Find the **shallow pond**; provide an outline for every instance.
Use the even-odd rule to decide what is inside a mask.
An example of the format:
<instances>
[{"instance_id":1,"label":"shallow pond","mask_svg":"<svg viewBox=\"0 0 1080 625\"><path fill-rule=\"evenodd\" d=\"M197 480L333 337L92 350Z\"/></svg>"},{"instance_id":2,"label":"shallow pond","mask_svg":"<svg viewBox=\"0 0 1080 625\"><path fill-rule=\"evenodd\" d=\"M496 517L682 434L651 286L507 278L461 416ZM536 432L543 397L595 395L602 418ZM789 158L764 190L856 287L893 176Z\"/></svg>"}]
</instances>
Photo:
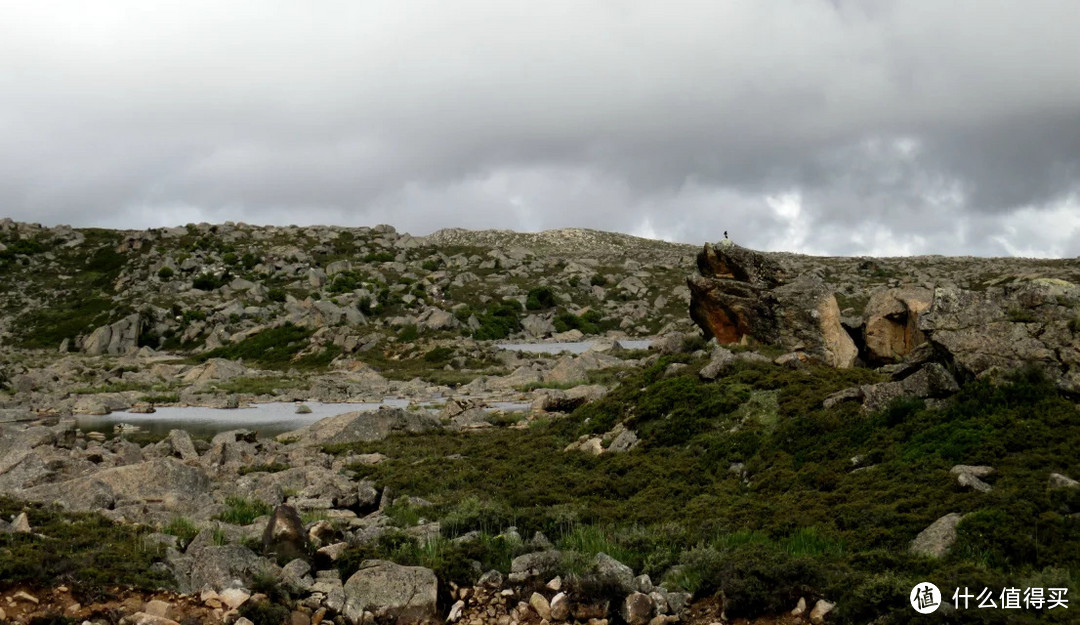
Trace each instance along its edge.
<instances>
[{"instance_id":1,"label":"shallow pond","mask_svg":"<svg viewBox=\"0 0 1080 625\"><path fill-rule=\"evenodd\" d=\"M286 402L262 403L239 409L221 409L195 406L179 407L158 407L154 413L144 414L125 412L117 412L102 416L77 415L76 419L77 427L86 432L100 432L112 437L115 426L122 423L138 426L138 435L163 436L173 429L184 429L195 438L208 438L220 432L236 429L246 429L257 432L260 438L267 438L303 427L324 418L355 411L373 411L383 406L406 408L410 402L404 399L387 399L382 402L348 403L332 403L304 402L313 411L309 414L296 414L298 403Z\"/></svg>"},{"instance_id":2,"label":"shallow pond","mask_svg":"<svg viewBox=\"0 0 1080 625\"><path fill-rule=\"evenodd\" d=\"M588 350L593 345L595 341L578 341L573 342L529 343L509 343L495 345L500 349L512 351L520 351L529 353L556 354L566 352L574 354L580 354ZM641 339L633 340L624 339L615 341L619 346L628 350L648 349L652 342L652 339Z\"/></svg>"},{"instance_id":3,"label":"shallow pond","mask_svg":"<svg viewBox=\"0 0 1080 625\"><path fill-rule=\"evenodd\" d=\"M128 424L139 427L133 435L157 438L167 435L170 430L183 429L196 438L210 438L221 432L237 429L256 431L259 438L268 438L300 428L325 418L356 411L373 411L383 407L407 408L412 403L408 399L388 398L381 402L337 403L303 402L312 410L310 414L296 414L298 403L288 402L261 403L239 409L223 409L193 406L181 407L158 407L154 413L144 414L119 411L105 416L76 415L76 425L85 432L100 432L111 438L118 424ZM509 412L527 410L531 404L524 402L493 402L488 409ZM430 407L434 404L421 402L421 407Z\"/></svg>"}]
</instances>

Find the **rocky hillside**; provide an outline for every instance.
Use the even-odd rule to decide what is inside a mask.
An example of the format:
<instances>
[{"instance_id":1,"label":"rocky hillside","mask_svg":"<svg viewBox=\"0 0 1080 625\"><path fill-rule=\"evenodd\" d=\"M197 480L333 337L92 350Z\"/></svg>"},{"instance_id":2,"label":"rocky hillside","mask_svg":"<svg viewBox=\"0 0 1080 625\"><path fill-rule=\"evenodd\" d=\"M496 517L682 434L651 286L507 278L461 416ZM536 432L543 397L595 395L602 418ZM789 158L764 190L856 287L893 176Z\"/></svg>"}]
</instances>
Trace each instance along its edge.
<instances>
[{"instance_id":1,"label":"rocky hillside","mask_svg":"<svg viewBox=\"0 0 1080 625\"><path fill-rule=\"evenodd\" d=\"M318 227L254 227L241 224L195 225L138 232L49 228L0 220L0 287L5 291L0 336L3 346L117 355L139 347L182 352L205 352L286 322L319 331L311 347L333 345L346 352L412 328L422 335L503 339L540 339L577 329L589 334L617 331L633 336L646 336L682 322L688 294L680 285L688 247L588 231L561 231L530 235L442 231L423 239L397 233L392 227L352 228Z\"/></svg>"},{"instance_id":2,"label":"rocky hillside","mask_svg":"<svg viewBox=\"0 0 1080 625\"><path fill-rule=\"evenodd\" d=\"M384 226L351 229L202 225L138 232L49 228L0 221L0 329L0 623L222 623L246 625L448 622L485 625L730 623L906 623L909 590L927 579L945 588L1076 588L1080 580L1080 409L1080 261L957 258L849 259L760 253L726 242L690 247L577 229L530 234L449 230L418 239ZM82 431L71 415L153 410L162 404L231 407L269 400L377 401L389 395L409 399L408 409L347 412L275 438L236 428L200 440L181 428L163 436ZM591 339L579 355L499 350L499 343ZM1066 623L1071 613L1041 608L1006 614L1009 623ZM984 612L942 609L939 622L986 622ZM650 336L649 349L628 349L617 340ZM526 409L502 412L507 400Z\"/></svg>"}]
</instances>

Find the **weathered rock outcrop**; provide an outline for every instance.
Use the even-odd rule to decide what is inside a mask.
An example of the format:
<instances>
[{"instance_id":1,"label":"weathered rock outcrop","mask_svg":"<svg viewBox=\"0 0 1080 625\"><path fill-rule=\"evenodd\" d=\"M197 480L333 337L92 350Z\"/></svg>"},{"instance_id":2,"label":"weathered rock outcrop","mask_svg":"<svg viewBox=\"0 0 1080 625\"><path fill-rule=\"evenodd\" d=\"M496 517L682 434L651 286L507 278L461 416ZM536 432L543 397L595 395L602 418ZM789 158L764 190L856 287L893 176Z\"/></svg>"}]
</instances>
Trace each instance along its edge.
<instances>
[{"instance_id":1,"label":"weathered rock outcrop","mask_svg":"<svg viewBox=\"0 0 1080 625\"><path fill-rule=\"evenodd\" d=\"M933 293L930 289L915 287L904 287L876 291L872 293L864 311L864 334L866 359L872 364L886 364L900 361L916 347L925 342L925 337L918 326L918 317L932 305Z\"/></svg>"},{"instance_id":2,"label":"weathered rock outcrop","mask_svg":"<svg viewBox=\"0 0 1080 625\"><path fill-rule=\"evenodd\" d=\"M74 510L97 510L110 508L114 505L151 502L178 513L184 512L208 496L210 488L209 476L200 468L187 465L174 458L166 458L143 463L105 469L87 476L50 484L45 484L21 491L18 496L30 500L57 503Z\"/></svg>"},{"instance_id":3,"label":"weathered rock outcrop","mask_svg":"<svg viewBox=\"0 0 1080 625\"><path fill-rule=\"evenodd\" d=\"M93 356L105 354L114 355L124 354L136 350L138 346L138 339L143 329L143 319L138 313L134 313L110 325L100 327L93 331L84 341L82 347L84 352Z\"/></svg>"},{"instance_id":4,"label":"weathered rock outcrop","mask_svg":"<svg viewBox=\"0 0 1080 625\"><path fill-rule=\"evenodd\" d=\"M982 291L963 290L958 288L937 288L930 309L919 316L918 325L937 355L962 374L980 376L1031 365L1040 368L1065 391L1080 394L1080 334L1075 327L1080 316L1080 286L1060 279L1036 278L988 288Z\"/></svg>"},{"instance_id":5,"label":"weathered rock outcrop","mask_svg":"<svg viewBox=\"0 0 1080 625\"><path fill-rule=\"evenodd\" d=\"M437 428L440 424L436 418L425 413L383 407L376 411L360 411L342 414L324 419L304 428L277 436L280 441L295 441L305 444L317 445L360 442L369 442L381 440L393 433L418 433Z\"/></svg>"},{"instance_id":6,"label":"weathered rock outcrop","mask_svg":"<svg viewBox=\"0 0 1080 625\"><path fill-rule=\"evenodd\" d=\"M367 560L361 564L359 570L350 577L344 585L345 599L344 614L351 624L362 623L364 611L371 611L380 622L393 621L400 623L416 623L436 616L438 581L433 571L422 567L409 567L382 560Z\"/></svg>"},{"instance_id":7,"label":"weathered rock outcrop","mask_svg":"<svg viewBox=\"0 0 1080 625\"><path fill-rule=\"evenodd\" d=\"M802 352L832 366L845 368L853 365L858 354L853 340L841 324L840 311L832 291L819 277L808 274L789 281L782 268L767 256L735 245L726 240L717 246L706 244L696 260L700 276L692 276L687 280L691 293L690 316L708 337L714 337L722 344L750 341L779 345L792 352Z\"/></svg>"}]
</instances>

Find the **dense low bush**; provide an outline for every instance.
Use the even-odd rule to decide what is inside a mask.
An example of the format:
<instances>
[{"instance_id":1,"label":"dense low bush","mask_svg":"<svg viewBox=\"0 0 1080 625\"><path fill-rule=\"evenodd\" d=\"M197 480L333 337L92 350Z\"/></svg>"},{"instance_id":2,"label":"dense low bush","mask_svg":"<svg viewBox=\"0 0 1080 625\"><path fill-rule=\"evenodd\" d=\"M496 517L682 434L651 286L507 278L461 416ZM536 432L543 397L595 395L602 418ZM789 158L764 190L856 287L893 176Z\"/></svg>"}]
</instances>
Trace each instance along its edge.
<instances>
[{"instance_id":1,"label":"dense low bush","mask_svg":"<svg viewBox=\"0 0 1080 625\"><path fill-rule=\"evenodd\" d=\"M436 504L422 515L441 520L447 537L478 529L484 538L471 547L473 560L509 563L506 549L487 542L513 524L525 538L540 530L564 550L586 553L584 560L567 562L567 575L584 573L590 555L602 550L642 573L706 596L719 592L726 598L730 616L788 610L800 596L837 602L836 622L861 623L889 614L898 623L911 616L906 594L916 581L932 580L942 588L1018 586L1051 579L1075 589L1080 574L1080 492L1046 488L1050 471L1080 476L1080 411L1036 371L1024 371L997 385L985 380L969 382L953 400L936 409L920 401L900 400L879 413L863 413L855 403L823 408L822 400L837 389L878 380L872 370L792 369L767 364L739 364L714 383L699 381L695 372L702 363L682 359L687 367L671 376L669 357L629 377L608 396L556 421L535 423L528 429L465 434L441 432L349 446L359 452L385 452L391 459L376 466L352 466L360 475L400 492L427 498ZM934 520L953 511L968 515L958 528L958 541L946 558L934 561L908 555L909 542ZM583 434L601 435L621 421L637 431L643 443L631 452L598 456L561 450ZM378 553L456 570L460 549L448 545L428 550L403 539ZM948 468L958 463L993 465L992 492L985 494L959 488ZM1064 622L1060 611L1008 614L1017 623Z\"/></svg>"},{"instance_id":2,"label":"dense low bush","mask_svg":"<svg viewBox=\"0 0 1080 625\"><path fill-rule=\"evenodd\" d=\"M556 305L556 300L554 291L549 286L532 288L528 291L525 306L529 310L538 310L551 308Z\"/></svg>"},{"instance_id":3,"label":"dense low bush","mask_svg":"<svg viewBox=\"0 0 1080 625\"><path fill-rule=\"evenodd\" d=\"M507 338L511 334L522 329L520 316L522 311L521 304L515 300L503 300L489 305L485 312L477 316L480 325L478 329L474 331L473 338L480 340L494 340Z\"/></svg>"},{"instance_id":4,"label":"dense low bush","mask_svg":"<svg viewBox=\"0 0 1080 625\"><path fill-rule=\"evenodd\" d=\"M148 529L127 525L118 525L99 515L68 513L52 507L15 501L0 496L0 517L7 518L26 510L34 534L0 534L0 588L9 588L16 585L43 586L68 585L81 600L93 600L111 592L111 588L119 585L147 589L171 586L172 578L150 566L161 559L161 550L144 544L143 537Z\"/></svg>"},{"instance_id":5,"label":"dense low bush","mask_svg":"<svg viewBox=\"0 0 1080 625\"><path fill-rule=\"evenodd\" d=\"M242 359L261 367L282 369L291 367L308 368L324 367L340 354L340 348L333 346L326 346L320 351L299 357L300 353L309 347L312 330L287 323L281 326L264 330L236 343L217 348L199 356L204 361L213 358L223 358L233 360Z\"/></svg>"},{"instance_id":6,"label":"dense low bush","mask_svg":"<svg viewBox=\"0 0 1080 625\"><path fill-rule=\"evenodd\" d=\"M609 320L604 319L600 312L592 309L579 316L566 311L560 312L556 317L553 323L557 332L564 332L576 329L580 331L584 334L599 334L607 330L614 328L615 324Z\"/></svg>"}]
</instances>

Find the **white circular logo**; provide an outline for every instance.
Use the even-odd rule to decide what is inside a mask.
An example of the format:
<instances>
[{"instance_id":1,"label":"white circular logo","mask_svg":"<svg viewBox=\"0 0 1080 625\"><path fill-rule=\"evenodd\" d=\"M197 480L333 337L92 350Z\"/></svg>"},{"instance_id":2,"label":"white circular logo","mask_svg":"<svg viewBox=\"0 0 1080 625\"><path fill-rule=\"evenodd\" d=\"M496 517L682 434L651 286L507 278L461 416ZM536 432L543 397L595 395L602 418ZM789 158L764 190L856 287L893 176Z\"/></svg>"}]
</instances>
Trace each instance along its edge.
<instances>
[{"instance_id":1,"label":"white circular logo","mask_svg":"<svg viewBox=\"0 0 1080 625\"><path fill-rule=\"evenodd\" d=\"M909 597L911 605L915 611L921 614L929 614L935 612L941 604L941 593L937 586L928 582L921 582L914 587L911 592Z\"/></svg>"}]
</instances>

